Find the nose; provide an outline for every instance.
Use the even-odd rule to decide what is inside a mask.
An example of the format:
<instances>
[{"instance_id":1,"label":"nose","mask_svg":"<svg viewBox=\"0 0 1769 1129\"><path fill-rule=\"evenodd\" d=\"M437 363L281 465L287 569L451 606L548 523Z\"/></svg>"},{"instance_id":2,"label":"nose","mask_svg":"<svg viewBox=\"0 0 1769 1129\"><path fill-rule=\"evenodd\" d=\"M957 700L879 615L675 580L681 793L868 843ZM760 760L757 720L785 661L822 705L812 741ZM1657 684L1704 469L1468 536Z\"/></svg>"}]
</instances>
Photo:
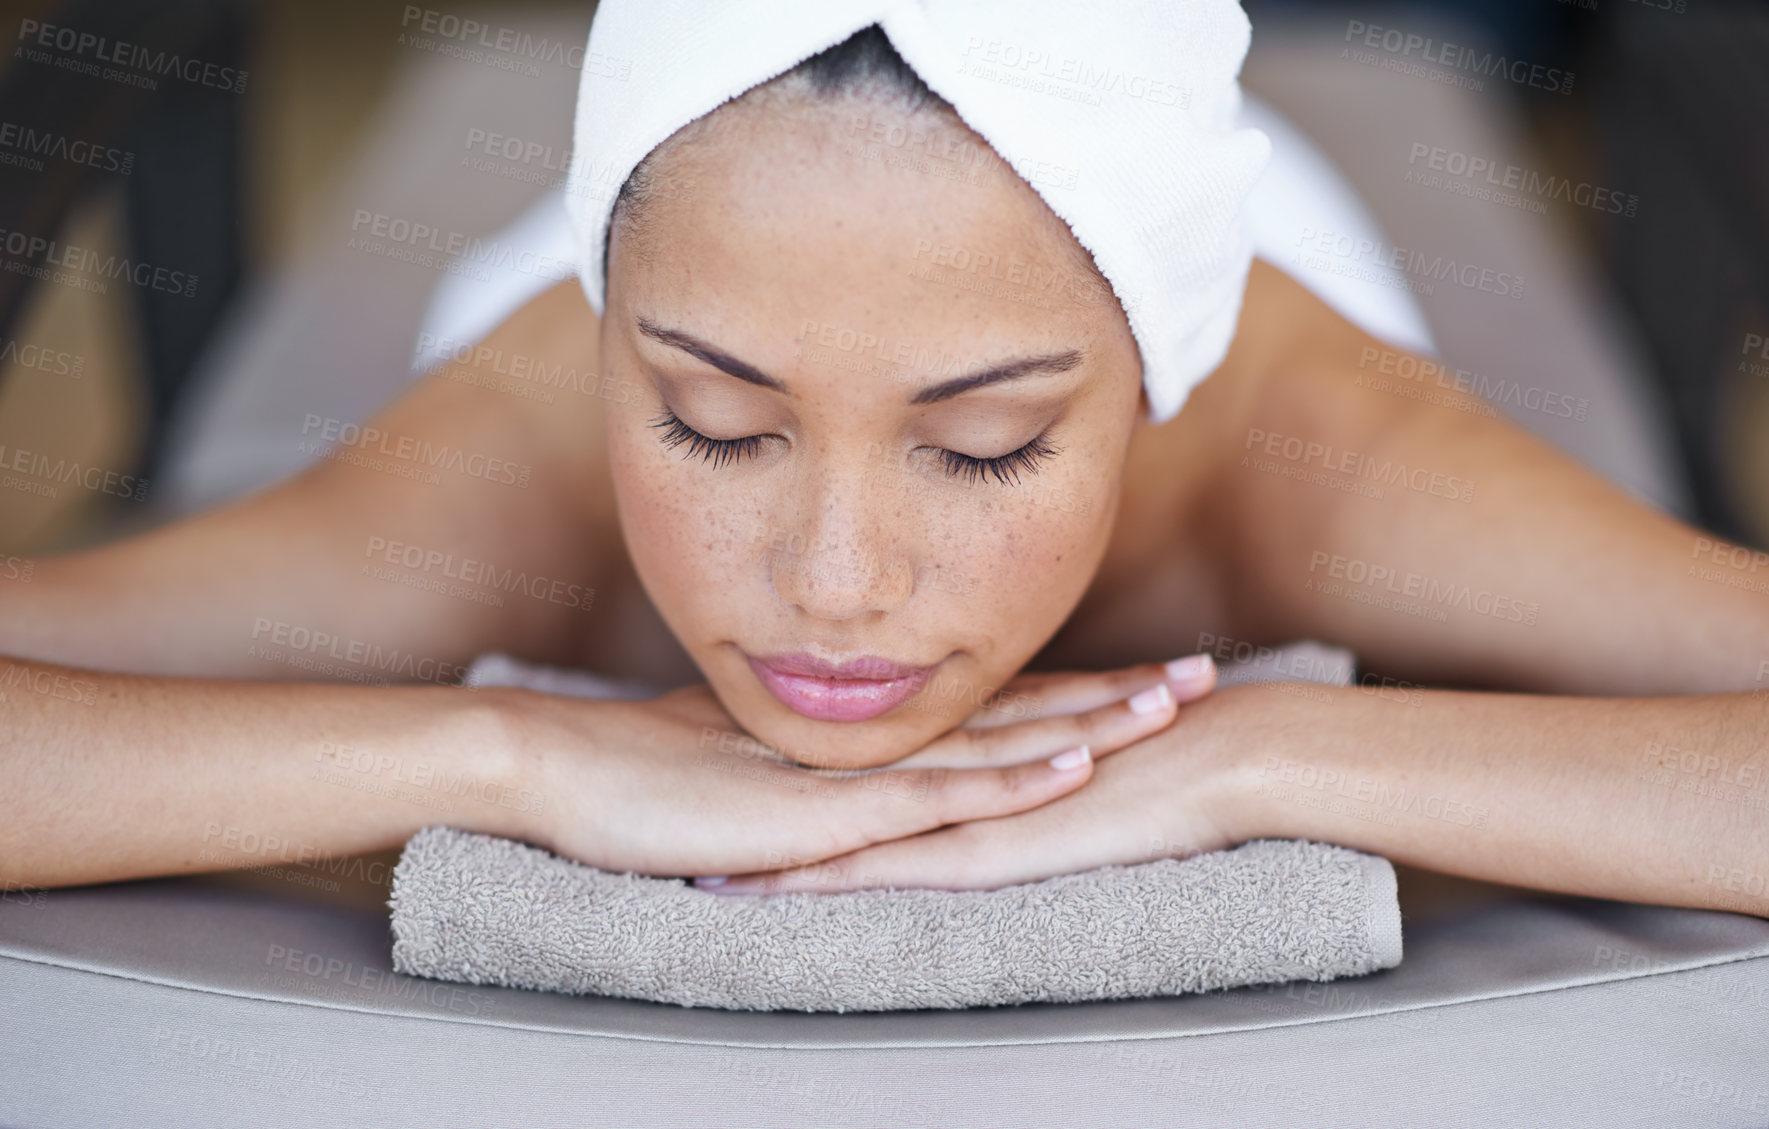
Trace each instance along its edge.
<instances>
[{"instance_id":1,"label":"nose","mask_svg":"<svg viewBox=\"0 0 1769 1129\"><path fill-rule=\"evenodd\" d=\"M771 544L769 566L774 590L782 600L821 620L842 621L901 607L913 590L914 567L899 550L908 531L902 528L895 510L880 512L865 473L812 474L799 512L805 516Z\"/></svg>"}]
</instances>

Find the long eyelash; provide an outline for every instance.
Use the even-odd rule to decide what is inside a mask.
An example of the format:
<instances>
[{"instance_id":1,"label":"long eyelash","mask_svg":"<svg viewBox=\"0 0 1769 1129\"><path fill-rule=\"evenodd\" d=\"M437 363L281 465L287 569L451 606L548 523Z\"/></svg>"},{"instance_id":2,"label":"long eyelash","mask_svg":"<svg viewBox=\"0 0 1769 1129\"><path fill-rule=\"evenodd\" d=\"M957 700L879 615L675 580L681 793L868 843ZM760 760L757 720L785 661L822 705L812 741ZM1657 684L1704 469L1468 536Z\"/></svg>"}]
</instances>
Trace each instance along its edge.
<instances>
[{"instance_id":1,"label":"long eyelash","mask_svg":"<svg viewBox=\"0 0 1769 1129\"><path fill-rule=\"evenodd\" d=\"M1039 435L1019 449L1001 456L979 458L944 449L940 453L948 472L973 484L991 475L999 482L1019 484L1019 471L1036 474L1039 463L1059 453L1061 449L1048 443L1044 435ZM716 468L728 462L735 463L744 455L754 455L763 440L759 435L730 440L712 439L692 429L671 412L667 412L650 422L651 426L665 429L660 440L671 450L686 442L689 446L683 457L690 458L697 453Z\"/></svg>"},{"instance_id":2,"label":"long eyelash","mask_svg":"<svg viewBox=\"0 0 1769 1129\"><path fill-rule=\"evenodd\" d=\"M990 473L1000 482L1005 483L1011 478L1014 484L1018 484L1018 471L1023 470L1035 474L1041 461L1058 453L1060 449L1049 444L1042 433L1019 449L1001 456L978 458L943 449L941 455L950 473L965 477L967 483L974 483Z\"/></svg>"},{"instance_id":3,"label":"long eyelash","mask_svg":"<svg viewBox=\"0 0 1769 1129\"><path fill-rule=\"evenodd\" d=\"M735 463L742 455L753 455L761 444L762 436L751 436L730 440L715 439L705 436L689 427L671 412L667 411L649 425L666 429L660 439L671 450L685 442L689 444L689 450L683 454L684 460L700 452L704 461L711 461L716 469L728 461Z\"/></svg>"}]
</instances>

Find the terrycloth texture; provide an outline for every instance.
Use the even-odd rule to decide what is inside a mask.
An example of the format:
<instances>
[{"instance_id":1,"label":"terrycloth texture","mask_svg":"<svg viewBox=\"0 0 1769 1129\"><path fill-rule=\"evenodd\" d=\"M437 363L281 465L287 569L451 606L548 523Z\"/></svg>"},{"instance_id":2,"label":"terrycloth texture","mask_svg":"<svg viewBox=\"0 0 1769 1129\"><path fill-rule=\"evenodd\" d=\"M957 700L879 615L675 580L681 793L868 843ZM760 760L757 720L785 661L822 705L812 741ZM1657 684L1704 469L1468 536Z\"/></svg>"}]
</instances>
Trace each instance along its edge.
<instances>
[{"instance_id":1,"label":"terrycloth texture","mask_svg":"<svg viewBox=\"0 0 1769 1129\"><path fill-rule=\"evenodd\" d=\"M403 973L468 982L743 1010L866 1011L1096 1000L1186 993L1277 981L1360 975L1400 963L1401 943L1394 874L1386 860L1337 847L1296 841L1260 841L1187 860L1105 868L992 891L872 890L827 895L717 896L674 881L607 873L513 841L432 827L411 839L395 872L393 900L394 966Z\"/></svg>"},{"instance_id":2,"label":"terrycloth texture","mask_svg":"<svg viewBox=\"0 0 1769 1129\"><path fill-rule=\"evenodd\" d=\"M1250 984L1359 975L1398 964L1403 950L1393 868L1385 859L1314 842L1264 841L1190 859L1105 868L992 891L881 890L765 897L710 894L678 881L603 872L512 841L432 827L411 839L394 874L394 965L400 972L451 980L743 1010L863 1011L1094 1000L1194 992ZM1352 682L1351 653L1307 641L1280 648L1247 648L1244 659L1221 667L1220 687L1258 681ZM640 682L527 664L493 653L475 661L465 681L474 686L507 685L591 698L638 698L657 691Z\"/></svg>"},{"instance_id":3,"label":"terrycloth texture","mask_svg":"<svg viewBox=\"0 0 1769 1129\"><path fill-rule=\"evenodd\" d=\"M1161 422L1178 413L1190 390L1219 365L1233 336L1253 253L1240 212L1270 155L1265 134L1233 126L1240 99L1238 76L1250 39L1249 23L1235 0L1117 0L1105 5L1063 0L773 0L765 4L707 4L700 0L602 0L592 23L580 86L567 200L581 249L580 278L593 310L605 312L604 248L615 197L631 170L660 143L695 119L874 23L879 25L902 57L1069 226L1113 288L1140 348L1152 421ZM918 261L967 286L987 284L1028 293L1039 282L987 248L961 248L948 257L929 247ZM892 157L925 158L886 134L882 144ZM875 144L864 129L852 140Z\"/></svg>"}]
</instances>

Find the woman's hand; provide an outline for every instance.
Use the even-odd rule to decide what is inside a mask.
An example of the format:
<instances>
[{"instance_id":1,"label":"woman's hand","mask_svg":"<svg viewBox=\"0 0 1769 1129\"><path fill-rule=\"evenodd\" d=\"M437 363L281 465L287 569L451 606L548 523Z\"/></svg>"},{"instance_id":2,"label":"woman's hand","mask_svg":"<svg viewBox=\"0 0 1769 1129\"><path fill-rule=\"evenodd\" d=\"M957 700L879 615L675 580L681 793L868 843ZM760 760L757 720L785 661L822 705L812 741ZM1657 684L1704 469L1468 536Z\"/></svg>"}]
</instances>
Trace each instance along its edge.
<instances>
[{"instance_id":1,"label":"woman's hand","mask_svg":"<svg viewBox=\"0 0 1769 1129\"><path fill-rule=\"evenodd\" d=\"M585 701L502 689L511 736L541 809L524 830L524 836L555 853L606 869L660 875L719 876L814 862L947 825L1020 813L1072 792L1092 776L1094 757L1113 753L1172 723L1179 696L1158 665L1102 675L1033 675L1012 684L1023 697L998 696L992 706L902 762L861 775L832 774L790 762L741 731L706 685L687 687L648 701ZM1181 694L1206 693L1214 671L1181 681ZM1015 719L1012 709L1033 701L1035 717Z\"/></svg>"},{"instance_id":2,"label":"woman's hand","mask_svg":"<svg viewBox=\"0 0 1769 1129\"><path fill-rule=\"evenodd\" d=\"M1211 693L1216 683L1216 669L1209 655L1198 654L1164 663L1148 663L1102 672L1025 672L1012 679L961 725L916 752L891 764L891 768L958 767L1010 763L1018 744L1011 734L997 735L986 732L1031 719L1073 715L1083 727L1098 715L1092 711L1164 684L1177 704L1183 705ZM1096 756L1123 746L1103 745L1092 750Z\"/></svg>"},{"instance_id":3,"label":"woman's hand","mask_svg":"<svg viewBox=\"0 0 1769 1129\"><path fill-rule=\"evenodd\" d=\"M1184 857L1234 846L1239 839L1228 813L1235 766L1230 739L1265 707L1261 696L1275 692L1271 687L1250 686L1217 693L1181 712L1176 722L1100 761L1089 785L1031 810L1002 817L987 817L872 846L826 861L733 878L715 888L721 893L825 892L887 886L959 889L991 889L1114 864L1128 865L1165 857Z\"/></svg>"}]
</instances>

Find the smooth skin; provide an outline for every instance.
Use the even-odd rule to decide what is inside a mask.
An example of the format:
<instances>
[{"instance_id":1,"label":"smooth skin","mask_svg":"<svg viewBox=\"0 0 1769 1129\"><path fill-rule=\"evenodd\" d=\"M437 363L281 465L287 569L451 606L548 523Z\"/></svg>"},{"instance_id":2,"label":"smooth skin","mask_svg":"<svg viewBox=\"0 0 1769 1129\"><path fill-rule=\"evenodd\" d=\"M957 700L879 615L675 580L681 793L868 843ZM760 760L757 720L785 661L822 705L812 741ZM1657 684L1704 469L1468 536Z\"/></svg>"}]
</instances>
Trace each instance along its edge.
<instances>
[{"instance_id":1,"label":"smooth skin","mask_svg":"<svg viewBox=\"0 0 1769 1129\"><path fill-rule=\"evenodd\" d=\"M265 493L148 534L35 565L29 584L0 579L0 706L0 882L57 885L257 863L271 838L315 857L391 847L438 821L523 839L607 868L728 879L707 888L734 892L895 885L988 887L1278 836L1324 839L1450 874L1623 899L1769 913L1769 598L1707 559L1713 539L1640 504L1554 450L1447 389L1431 404L1367 387L1371 356L1393 355L1274 268L1256 263L1231 355L1172 422L1144 422L1136 345L1117 306L1098 300L1084 252L1029 187L1008 176L973 185L867 160L840 143L856 116L899 113L872 103L818 106L785 94L738 102L664 163L641 220L616 232L604 324L569 282L537 298L488 338L484 360L445 367L372 423L392 444L378 466L336 457ZM784 708L750 674L743 656L793 650L941 663L939 688L869 723L816 722ZM581 702L520 691L345 685L378 674L371 647L449 672L487 651L688 686L649 702ZM1209 668L1169 674L1159 663L1221 641L1268 645L1311 637L1350 648L1382 680L1353 688L1240 687L1212 693ZM408 439L526 467L525 485L449 470L439 486L384 471ZM1056 286L964 288L934 267L941 248L983 249ZM1372 496L1293 476L1346 453L1422 471ZM467 559L543 580L488 604L427 589ZM1008 481L951 475L944 452L1001 457L1042 435L1055 453ZM1045 370L922 404L911 397L957 375L1053 356ZM758 441L719 461L659 441L664 411L712 439ZM577 373L550 402L506 392L513 371ZM1333 449L1315 462L1265 453L1271 435ZM1050 758L1083 743L1095 758L1063 771ZM869 359L841 347L844 329L884 350ZM1159 684L1155 710L1135 713L1128 698ZM560 601L573 587L595 593L588 612Z\"/></svg>"}]
</instances>

